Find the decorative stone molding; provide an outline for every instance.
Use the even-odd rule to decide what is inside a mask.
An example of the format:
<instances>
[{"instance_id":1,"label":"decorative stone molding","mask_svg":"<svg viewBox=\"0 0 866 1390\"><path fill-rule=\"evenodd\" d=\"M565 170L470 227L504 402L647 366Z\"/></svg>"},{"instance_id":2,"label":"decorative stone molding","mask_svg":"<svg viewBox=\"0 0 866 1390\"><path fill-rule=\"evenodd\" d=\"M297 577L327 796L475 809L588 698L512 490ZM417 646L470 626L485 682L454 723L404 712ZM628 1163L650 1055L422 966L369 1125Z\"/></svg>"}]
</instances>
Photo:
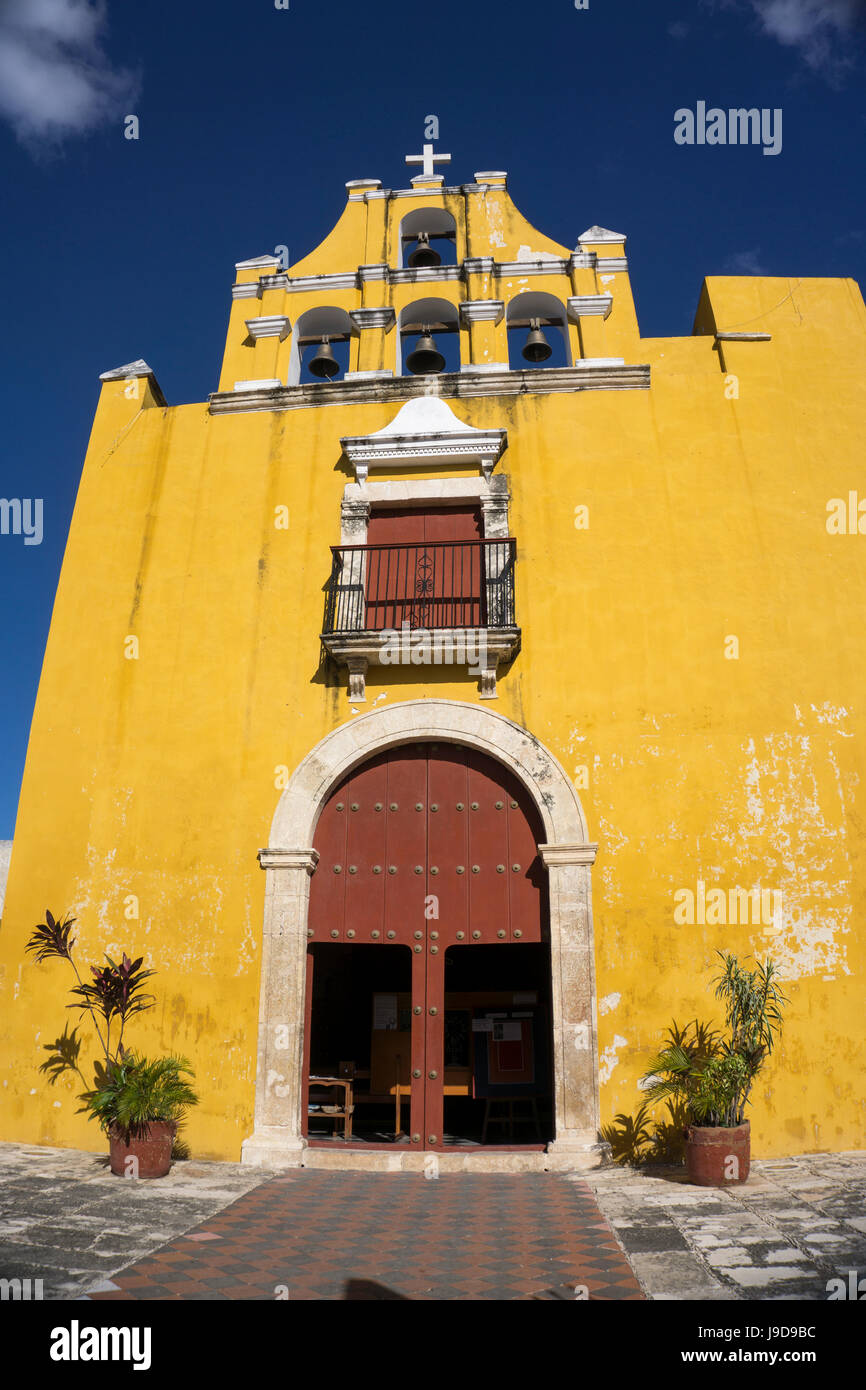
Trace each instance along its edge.
<instances>
[{"instance_id":1,"label":"decorative stone molding","mask_svg":"<svg viewBox=\"0 0 866 1390\"><path fill-rule=\"evenodd\" d=\"M292 330L289 318L283 315L275 315L273 316L262 316L245 321L246 328L250 336L255 340L271 337L278 337L281 342L290 334Z\"/></svg>"},{"instance_id":2,"label":"decorative stone molding","mask_svg":"<svg viewBox=\"0 0 866 1390\"><path fill-rule=\"evenodd\" d=\"M480 698L496 699L498 668L513 659L520 649L521 633L518 627L465 629L438 628L433 630L409 629L406 623L403 630L395 635L386 630L321 635L322 645L337 665L347 667L349 673L348 698L350 703L364 703L366 674L370 666L418 666L411 653L420 646L430 647L430 666L465 666L479 677Z\"/></svg>"},{"instance_id":3,"label":"decorative stone molding","mask_svg":"<svg viewBox=\"0 0 866 1390\"><path fill-rule=\"evenodd\" d=\"M263 268L270 265L280 265L280 258L275 254L268 253L262 256L245 260L234 264L236 271L248 269L256 269Z\"/></svg>"},{"instance_id":4,"label":"decorative stone molding","mask_svg":"<svg viewBox=\"0 0 866 1390\"><path fill-rule=\"evenodd\" d=\"M738 332L717 331L713 334L716 341L750 342L755 341L771 341L773 336L769 333L759 332L750 333Z\"/></svg>"},{"instance_id":5,"label":"decorative stone molding","mask_svg":"<svg viewBox=\"0 0 866 1390\"><path fill-rule=\"evenodd\" d=\"M269 379L252 379L235 381L234 386L234 392L251 392L255 393L270 392L283 388L283 382L277 378Z\"/></svg>"},{"instance_id":6,"label":"decorative stone molding","mask_svg":"<svg viewBox=\"0 0 866 1390\"><path fill-rule=\"evenodd\" d=\"M460 373L482 373L501 372L509 370L509 363L493 362L495 363L466 363L460 365Z\"/></svg>"},{"instance_id":7,"label":"decorative stone molding","mask_svg":"<svg viewBox=\"0 0 866 1390\"><path fill-rule=\"evenodd\" d=\"M495 263L495 275L500 278L504 277L542 275L563 275L567 274L569 266L568 260L552 256L550 257Z\"/></svg>"},{"instance_id":8,"label":"decorative stone molding","mask_svg":"<svg viewBox=\"0 0 866 1390\"><path fill-rule=\"evenodd\" d=\"M395 324L396 316L392 306L378 306L350 310L348 314L359 330L375 328L389 330Z\"/></svg>"},{"instance_id":9,"label":"decorative stone molding","mask_svg":"<svg viewBox=\"0 0 866 1390\"><path fill-rule=\"evenodd\" d=\"M153 370L143 358L99 374L99 381L125 380L153 376Z\"/></svg>"},{"instance_id":10,"label":"decorative stone molding","mask_svg":"<svg viewBox=\"0 0 866 1390\"><path fill-rule=\"evenodd\" d=\"M393 369L387 368L374 369L354 371L344 373L343 381L358 381L385 380L393 378Z\"/></svg>"},{"instance_id":11,"label":"decorative stone molding","mask_svg":"<svg viewBox=\"0 0 866 1390\"><path fill-rule=\"evenodd\" d=\"M258 851L258 857L260 865L263 869L304 869L311 875L314 871L319 859L319 853L314 849L279 849L263 848Z\"/></svg>"},{"instance_id":12,"label":"decorative stone molding","mask_svg":"<svg viewBox=\"0 0 866 1390\"><path fill-rule=\"evenodd\" d=\"M345 486L341 507L341 545L364 545L367 541L367 529L371 507L398 507L423 504L434 506L474 502L481 507L484 539L505 539L510 535L508 517L510 498L507 475L498 474L488 479L463 478L386 481L382 482L349 483Z\"/></svg>"},{"instance_id":13,"label":"decorative stone molding","mask_svg":"<svg viewBox=\"0 0 866 1390\"><path fill-rule=\"evenodd\" d=\"M394 285L421 283L445 283L465 280L472 274L492 274L500 278L518 275L567 274L570 269L595 268L612 272L628 270L626 257L598 257L595 252L574 252L568 259L553 256L508 262L496 262L493 257L472 257L464 259L462 263L418 268L409 267L393 268L383 263L361 266L352 271L306 276L291 276L284 270L262 275L258 281L236 283L232 288L232 298L260 298L267 290L282 289L290 293L332 292L358 288L369 280L379 280ZM274 258L263 258L263 264L270 265L280 264Z\"/></svg>"},{"instance_id":14,"label":"decorative stone molding","mask_svg":"<svg viewBox=\"0 0 866 1390\"><path fill-rule=\"evenodd\" d=\"M472 300L462 302L459 307L460 316L464 323L489 322L497 324L502 320L504 313L504 301L496 299L494 300Z\"/></svg>"},{"instance_id":15,"label":"decorative stone molding","mask_svg":"<svg viewBox=\"0 0 866 1390\"><path fill-rule=\"evenodd\" d=\"M615 368L624 366L624 359L617 357L593 357L589 358L580 358L575 360L575 368L586 369L614 367Z\"/></svg>"},{"instance_id":16,"label":"decorative stone molding","mask_svg":"<svg viewBox=\"0 0 866 1390\"><path fill-rule=\"evenodd\" d=\"M357 272L357 278L360 283L379 280L387 281L390 273L390 269L388 265L384 263L378 263L374 264L368 264L359 266Z\"/></svg>"},{"instance_id":17,"label":"decorative stone molding","mask_svg":"<svg viewBox=\"0 0 866 1390\"><path fill-rule=\"evenodd\" d=\"M599 316L606 320L611 311L613 303L613 296L608 293L593 295L572 296L567 299L568 316L577 322L582 317Z\"/></svg>"},{"instance_id":18,"label":"decorative stone molding","mask_svg":"<svg viewBox=\"0 0 866 1390\"><path fill-rule=\"evenodd\" d=\"M369 435L342 437L341 444L355 471L357 481L364 482L371 467L429 467L435 463L476 462L487 471L491 471L507 446L507 433L504 429L487 431L463 424L443 401L433 396L424 396L406 403L389 424Z\"/></svg>"},{"instance_id":19,"label":"decorative stone molding","mask_svg":"<svg viewBox=\"0 0 866 1390\"><path fill-rule=\"evenodd\" d=\"M209 396L209 412L215 414L261 411L277 411L351 404L401 403L424 397L432 400L431 386L439 399L469 399L493 396L527 396L586 390L648 390L651 383L650 364L626 365L623 360L602 359L597 363L582 358L582 367L548 368L541 371L519 370L440 374L434 378L399 376L390 381L376 380L345 380L284 387L279 391L254 388L214 393Z\"/></svg>"},{"instance_id":20,"label":"decorative stone molding","mask_svg":"<svg viewBox=\"0 0 866 1390\"><path fill-rule=\"evenodd\" d=\"M539 844L538 849L545 867L557 867L573 864L593 866L598 850L598 845L593 843L578 842L580 843Z\"/></svg>"},{"instance_id":21,"label":"decorative stone molding","mask_svg":"<svg viewBox=\"0 0 866 1390\"><path fill-rule=\"evenodd\" d=\"M578 246L582 248L585 244L625 244L627 239L626 235L599 226L595 224L578 237Z\"/></svg>"},{"instance_id":22,"label":"decorative stone molding","mask_svg":"<svg viewBox=\"0 0 866 1390\"><path fill-rule=\"evenodd\" d=\"M133 362L105 372L99 375L99 381L108 382L119 380L126 380L149 379L151 392L156 402L162 406L166 406L167 402L152 369L144 359L138 359Z\"/></svg>"},{"instance_id":23,"label":"decorative stone molding","mask_svg":"<svg viewBox=\"0 0 866 1390\"><path fill-rule=\"evenodd\" d=\"M345 184L349 202L363 201L372 196L383 196L381 180L375 179L348 180Z\"/></svg>"},{"instance_id":24,"label":"decorative stone molding","mask_svg":"<svg viewBox=\"0 0 866 1390\"><path fill-rule=\"evenodd\" d=\"M462 266L454 264L431 267L407 267L391 270L389 279L391 284L395 285L434 282L438 283L456 281L461 281L463 277Z\"/></svg>"},{"instance_id":25,"label":"decorative stone molding","mask_svg":"<svg viewBox=\"0 0 866 1390\"><path fill-rule=\"evenodd\" d=\"M532 797L542 824L545 850L573 854L583 846L592 854L584 813L572 784L560 763L536 737L512 721L475 703L422 698L373 711L343 724L319 742L296 768L277 805L265 854L294 853L296 867L285 860L267 871L263 940L255 1119L255 1134L243 1144L242 1162L283 1168L304 1163L305 1139L300 1135L309 875L304 859L312 852L298 847L312 844L319 813L332 788L349 771L386 749L414 742L444 741L479 749L508 768ZM599 1164L608 1152L598 1135L598 1077L590 862L550 863L549 919L556 1137L542 1166L576 1171ZM277 1051L278 1029L289 1045Z\"/></svg>"}]
</instances>

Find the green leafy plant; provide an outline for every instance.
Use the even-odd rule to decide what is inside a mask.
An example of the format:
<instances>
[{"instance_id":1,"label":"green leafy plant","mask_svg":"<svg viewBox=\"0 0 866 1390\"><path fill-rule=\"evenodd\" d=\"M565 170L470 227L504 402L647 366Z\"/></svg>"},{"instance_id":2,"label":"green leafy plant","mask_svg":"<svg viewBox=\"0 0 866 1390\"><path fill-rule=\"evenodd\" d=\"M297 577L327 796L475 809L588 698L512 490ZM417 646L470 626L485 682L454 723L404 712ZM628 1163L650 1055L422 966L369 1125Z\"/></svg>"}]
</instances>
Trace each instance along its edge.
<instances>
[{"instance_id":1,"label":"green leafy plant","mask_svg":"<svg viewBox=\"0 0 866 1390\"><path fill-rule=\"evenodd\" d=\"M725 1004L726 1037L696 1020L683 1031L675 1025L641 1082L650 1106L661 1100L669 1101L673 1115L682 1118L683 1125L733 1127L743 1124L754 1081L772 1050L782 1028L782 1006L789 1002L779 986L779 970L771 958L749 970L732 953L718 952L724 969L714 978L715 997Z\"/></svg>"},{"instance_id":2,"label":"green leafy plant","mask_svg":"<svg viewBox=\"0 0 866 1390\"><path fill-rule=\"evenodd\" d=\"M100 1079L100 1084L81 1098L90 1118L96 1120L107 1135L114 1131L127 1143L143 1136L150 1124L157 1122L180 1122L187 1108L198 1104L198 1098L186 1078L195 1079L187 1058L173 1055L150 1059L128 1050L120 1062L112 1065Z\"/></svg>"},{"instance_id":3,"label":"green leafy plant","mask_svg":"<svg viewBox=\"0 0 866 1390\"><path fill-rule=\"evenodd\" d=\"M150 1060L125 1048L123 1040L127 1021L154 1005L154 997L144 992L145 982L156 972L143 968L143 956L133 960L124 953L119 963L106 954L104 966L90 965L90 979L83 979L73 954L75 940L71 934L76 919L68 915L59 921L47 910L44 923L38 924L26 946L38 964L50 959L67 959L78 982L69 989L74 1001L66 1006L90 1017L99 1040L103 1056L94 1062L94 1081L90 1086L80 1066L81 1039L76 1025L71 1031L67 1023L62 1034L43 1049L49 1054L38 1069L54 1084L64 1073L75 1072L84 1084L81 1111L97 1121L106 1133L115 1130L125 1141L142 1136L150 1123L161 1121L179 1122L186 1108L199 1102L189 1082L195 1077L186 1058L173 1055Z\"/></svg>"},{"instance_id":4,"label":"green leafy plant","mask_svg":"<svg viewBox=\"0 0 866 1390\"><path fill-rule=\"evenodd\" d=\"M144 982L155 972L142 968L143 956L133 961L124 953L119 964L106 955L107 964L101 967L90 965L91 981L83 980L73 954L75 939L70 934L76 919L67 914L60 922L47 909L45 922L37 925L24 950L33 954L37 964L52 958L68 960L78 983L69 990L75 998L67 1007L90 1015L103 1051L103 1067L108 1068L124 1056L123 1035L127 1020L153 1006L154 996L143 993ZM81 1075L77 1060L81 1047L76 1028L70 1033L66 1027L60 1038L46 1049L51 1054L40 1070L49 1072L52 1083L67 1070L74 1070ZM112 1028L118 1028L112 1039Z\"/></svg>"}]
</instances>

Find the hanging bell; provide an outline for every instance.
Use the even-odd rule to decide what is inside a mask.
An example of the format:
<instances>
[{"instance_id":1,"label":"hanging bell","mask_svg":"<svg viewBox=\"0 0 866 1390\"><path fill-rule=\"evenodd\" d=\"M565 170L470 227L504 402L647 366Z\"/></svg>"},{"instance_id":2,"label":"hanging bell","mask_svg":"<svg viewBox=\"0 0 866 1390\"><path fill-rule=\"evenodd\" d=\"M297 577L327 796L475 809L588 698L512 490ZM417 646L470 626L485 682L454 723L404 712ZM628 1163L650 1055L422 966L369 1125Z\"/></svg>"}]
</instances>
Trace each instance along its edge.
<instances>
[{"instance_id":1,"label":"hanging bell","mask_svg":"<svg viewBox=\"0 0 866 1390\"><path fill-rule=\"evenodd\" d=\"M431 374L441 372L445 365L445 359L439 351L431 334L430 325L425 325L414 350L408 356L406 364L410 372L414 374Z\"/></svg>"},{"instance_id":2,"label":"hanging bell","mask_svg":"<svg viewBox=\"0 0 866 1390\"><path fill-rule=\"evenodd\" d=\"M539 319L531 319L529 334L522 350L522 355L528 362L539 363L547 360L552 355L552 349L548 343L541 328Z\"/></svg>"},{"instance_id":3,"label":"hanging bell","mask_svg":"<svg viewBox=\"0 0 866 1390\"><path fill-rule=\"evenodd\" d=\"M430 246L429 233L421 232L415 247L408 257L408 265L413 268L433 267L441 265L441 256L435 249Z\"/></svg>"},{"instance_id":4,"label":"hanging bell","mask_svg":"<svg viewBox=\"0 0 866 1390\"><path fill-rule=\"evenodd\" d=\"M309 372L317 378L331 378L338 374L340 368L327 337L323 337L320 345L315 355L309 364Z\"/></svg>"}]
</instances>

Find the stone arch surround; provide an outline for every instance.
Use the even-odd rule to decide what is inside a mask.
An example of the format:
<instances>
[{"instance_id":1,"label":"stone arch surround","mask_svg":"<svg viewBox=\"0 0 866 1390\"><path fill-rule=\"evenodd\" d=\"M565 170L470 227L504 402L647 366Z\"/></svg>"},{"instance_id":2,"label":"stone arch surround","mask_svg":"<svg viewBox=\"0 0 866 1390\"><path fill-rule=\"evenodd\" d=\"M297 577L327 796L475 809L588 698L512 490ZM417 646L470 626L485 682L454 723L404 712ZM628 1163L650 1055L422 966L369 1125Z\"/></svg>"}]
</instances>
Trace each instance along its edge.
<instances>
[{"instance_id":1,"label":"stone arch surround","mask_svg":"<svg viewBox=\"0 0 866 1390\"><path fill-rule=\"evenodd\" d=\"M600 1163L607 1149L599 1140L597 1028L590 874L598 846L589 841L585 817L575 790L559 762L533 735L502 715L457 701L421 698L371 712L329 733L299 764L281 796L272 823L269 846L259 852L259 863L266 873L254 1134L242 1144L242 1161L274 1168L304 1164L306 1143L301 1133L301 1112L309 885L318 857L312 845L319 813L332 787L350 770L383 750L413 741L442 741L473 746L505 765L523 782L539 810L546 838L538 847L549 876L549 885L556 1138L542 1157L544 1168L581 1169ZM387 1167L417 1166L422 1154L385 1155ZM459 1166L470 1166L457 1152L447 1156ZM481 1166L484 1153L471 1153L472 1167ZM354 1167L361 1156L347 1151L343 1156Z\"/></svg>"}]
</instances>

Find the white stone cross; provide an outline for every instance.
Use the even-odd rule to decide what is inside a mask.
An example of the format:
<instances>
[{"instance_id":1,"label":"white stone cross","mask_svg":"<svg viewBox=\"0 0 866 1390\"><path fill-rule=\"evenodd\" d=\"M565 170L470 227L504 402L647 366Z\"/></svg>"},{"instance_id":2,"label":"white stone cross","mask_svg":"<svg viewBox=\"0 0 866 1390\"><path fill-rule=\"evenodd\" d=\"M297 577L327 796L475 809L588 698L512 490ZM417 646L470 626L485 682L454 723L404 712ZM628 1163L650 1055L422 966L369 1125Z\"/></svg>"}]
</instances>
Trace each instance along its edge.
<instances>
[{"instance_id":1,"label":"white stone cross","mask_svg":"<svg viewBox=\"0 0 866 1390\"><path fill-rule=\"evenodd\" d=\"M451 161L451 154L434 153L433 145L425 143L423 147L423 155L405 156L405 163L410 164L423 164L422 174L429 177L435 173L434 164L439 162L446 163Z\"/></svg>"}]
</instances>

